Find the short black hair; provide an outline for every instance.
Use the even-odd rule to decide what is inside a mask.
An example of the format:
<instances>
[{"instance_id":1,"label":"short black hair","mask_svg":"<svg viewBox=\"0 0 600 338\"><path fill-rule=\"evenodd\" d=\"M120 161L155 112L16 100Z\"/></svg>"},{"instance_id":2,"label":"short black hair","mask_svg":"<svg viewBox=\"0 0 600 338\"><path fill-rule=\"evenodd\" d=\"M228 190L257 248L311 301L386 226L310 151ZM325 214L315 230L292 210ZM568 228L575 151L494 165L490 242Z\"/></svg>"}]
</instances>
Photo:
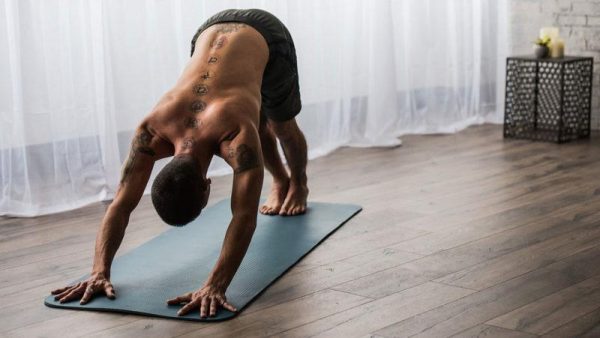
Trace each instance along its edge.
<instances>
[{"instance_id":1,"label":"short black hair","mask_svg":"<svg viewBox=\"0 0 600 338\"><path fill-rule=\"evenodd\" d=\"M191 155L180 155L174 157L160 172L156 177L152 185L151 194L153 204L158 214L164 222L170 225L177 226L182 226L194 220L200 213L203 207L202 199L204 196L204 180L200 173L197 163Z\"/></svg>"}]
</instances>

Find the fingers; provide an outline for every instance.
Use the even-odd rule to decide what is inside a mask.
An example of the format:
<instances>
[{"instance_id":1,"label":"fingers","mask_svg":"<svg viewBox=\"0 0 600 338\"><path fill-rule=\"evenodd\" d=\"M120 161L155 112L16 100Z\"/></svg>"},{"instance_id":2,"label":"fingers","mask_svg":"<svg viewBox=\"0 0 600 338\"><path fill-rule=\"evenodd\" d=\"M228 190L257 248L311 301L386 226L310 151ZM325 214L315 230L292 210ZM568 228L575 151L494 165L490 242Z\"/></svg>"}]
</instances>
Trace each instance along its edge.
<instances>
[{"instance_id":1,"label":"fingers","mask_svg":"<svg viewBox=\"0 0 600 338\"><path fill-rule=\"evenodd\" d=\"M115 291L113 285L109 283L108 282L104 289L104 291L106 295L109 299L115 299L116 297Z\"/></svg>"},{"instance_id":2,"label":"fingers","mask_svg":"<svg viewBox=\"0 0 600 338\"><path fill-rule=\"evenodd\" d=\"M80 304L82 305L86 304L91 299L94 294L95 291L93 285L90 284L85 290L85 291L82 298L81 297Z\"/></svg>"},{"instance_id":3,"label":"fingers","mask_svg":"<svg viewBox=\"0 0 600 338\"><path fill-rule=\"evenodd\" d=\"M216 315L217 309L218 306L220 302L215 298L212 298L211 301L210 305L210 309L209 316L212 317Z\"/></svg>"},{"instance_id":4,"label":"fingers","mask_svg":"<svg viewBox=\"0 0 600 338\"><path fill-rule=\"evenodd\" d=\"M191 293L189 293L167 300L167 304L171 305L175 305L183 303L189 303L191 300Z\"/></svg>"},{"instance_id":5,"label":"fingers","mask_svg":"<svg viewBox=\"0 0 600 338\"><path fill-rule=\"evenodd\" d=\"M171 305L179 304L183 302L189 302L177 312L178 316L186 315L195 309L200 309L200 318L212 317L216 316L219 306L220 306L232 312L237 312L237 310L234 306L227 302L225 297L217 295L209 296L205 295L192 299L192 295L191 293L168 300L167 303Z\"/></svg>"},{"instance_id":6,"label":"fingers","mask_svg":"<svg viewBox=\"0 0 600 338\"><path fill-rule=\"evenodd\" d=\"M210 305L211 299L207 297L202 297L200 308L200 317L203 318L207 317L207 315L208 309Z\"/></svg>"},{"instance_id":7,"label":"fingers","mask_svg":"<svg viewBox=\"0 0 600 338\"><path fill-rule=\"evenodd\" d=\"M177 313L178 316L182 316L187 314L193 309L197 307L198 307L198 303L202 299L198 298L191 302L190 302L180 309Z\"/></svg>"},{"instance_id":8,"label":"fingers","mask_svg":"<svg viewBox=\"0 0 600 338\"><path fill-rule=\"evenodd\" d=\"M56 295L62 293L67 290L71 288L72 287L74 286L67 286L62 288L56 289L52 291L51 292L52 295Z\"/></svg>"},{"instance_id":9,"label":"fingers","mask_svg":"<svg viewBox=\"0 0 600 338\"><path fill-rule=\"evenodd\" d=\"M71 287L69 288L63 292L59 294L54 297L55 300L58 300L62 298L71 292L73 287Z\"/></svg>"},{"instance_id":10,"label":"fingers","mask_svg":"<svg viewBox=\"0 0 600 338\"><path fill-rule=\"evenodd\" d=\"M238 310L235 307L228 303L226 297L222 296L218 296L216 297L219 302L219 305L230 311L235 312Z\"/></svg>"},{"instance_id":11,"label":"fingers","mask_svg":"<svg viewBox=\"0 0 600 338\"><path fill-rule=\"evenodd\" d=\"M222 301L222 306L226 309L232 312L237 312L237 309L232 305L226 301L224 301L223 303Z\"/></svg>"},{"instance_id":12,"label":"fingers","mask_svg":"<svg viewBox=\"0 0 600 338\"><path fill-rule=\"evenodd\" d=\"M59 300L60 303L65 303L78 298L82 295L85 289L86 285L87 284L82 284L78 286L73 288L72 288L68 294L61 298Z\"/></svg>"}]
</instances>

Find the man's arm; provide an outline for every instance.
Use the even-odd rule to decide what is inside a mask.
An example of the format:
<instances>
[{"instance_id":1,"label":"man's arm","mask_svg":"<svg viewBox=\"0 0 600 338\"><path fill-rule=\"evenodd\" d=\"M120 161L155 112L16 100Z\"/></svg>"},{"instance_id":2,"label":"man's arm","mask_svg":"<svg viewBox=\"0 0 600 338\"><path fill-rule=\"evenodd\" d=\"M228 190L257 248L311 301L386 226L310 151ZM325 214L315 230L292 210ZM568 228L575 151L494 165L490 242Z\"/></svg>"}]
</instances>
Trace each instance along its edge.
<instances>
[{"instance_id":1,"label":"man's arm","mask_svg":"<svg viewBox=\"0 0 600 338\"><path fill-rule=\"evenodd\" d=\"M264 173L260 144L254 140L243 139L238 142L232 142L228 156L232 157L234 171L232 195L231 200L232 218L226 233L220 256L206 283L226 289L233 278L247 250L256 226L257 214Z\"/></svg>"},{"instance_id":2,"label":"man's arm","mask_svg":"<svg viewBox=\"0 0 600 338\"><path fill-rule=\"evenodd\" d=\"M91 277L87 280L78 284L55 290L52 292L61 303L81 298L81 304L87 303L96 292L103 292L110 298L114 298L114 290L110 282L110 270L113 258L122 241L130 214L137 205L142 196L152 170L154 162L161 157L165 157L168 148L161 139L151 133L146 124L142 124L137 130L131 144L131 149L123 167L121 179L117 192L104 217L96 239L94 262Z\"/></svg>"},{"instance_id":3,"label":"man's arm","mask_svg":"<svg viewBox=\"0 0 600 338\"><path fill-rule=\"evenodd\" d=\"M108 208L96 239L93 273L102 273L109 279L112 261L116 252L122 241L130 215L137 205L142 196L150 176L156 156L156 150L151 147L152 136L146 128L139 127L132 141L129 154L122 168L121 180L113 201Z\"/></svg>"},{"instance_id":4,"label":"man's arm","mask_svg":"<svg viewBox=\"0 0 600 338\"><path fill-rule=\"evenodd\" d=\"M200 308L200 317L215 316L218 306L222 306L231 311L237 311L234 307L228 303L225 297L225 292L241 263L249 245L256 226L256 221L263 178L263 163L260 142L256 128L253 125L244 129L228 144L222 146L223 157L234 169L233 187L231 200L232 218L226 233L220 255L208 278L200 289L193 293L186 294L167 301L172 305L182 303L188 303L178 311L178 315L184 315L195 309Z\"/></svg>"}]
</instances>

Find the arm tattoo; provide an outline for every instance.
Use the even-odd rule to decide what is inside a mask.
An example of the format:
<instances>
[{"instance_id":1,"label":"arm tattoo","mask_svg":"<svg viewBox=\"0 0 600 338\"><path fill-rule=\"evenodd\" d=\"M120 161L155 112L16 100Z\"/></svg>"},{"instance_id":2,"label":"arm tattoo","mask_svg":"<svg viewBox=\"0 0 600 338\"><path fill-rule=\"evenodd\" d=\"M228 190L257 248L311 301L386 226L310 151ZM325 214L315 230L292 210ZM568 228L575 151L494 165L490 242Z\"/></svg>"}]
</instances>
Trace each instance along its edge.
<instances>
[{"instance_id":1,"label":"arm tattoo","mask_svg":"<svg viewBox=\"0 0 600 338\"><path fill-rule=\"evenodd\" d=\"M199 84L194 86L193 90L196 95L203 95L207 94L208 90L208 86L207 86L203 84Z\"/></svg>"},{"instance_id":2,"label":"arm tattoo","mask_svg":"<svg viewBox=\"0 0 600 338\"><path fill-rule=\"evenodd\" d=\"M205 73L201 75L201 78L204 80L206 80L212 77L208 71L206 72Z\"/></svg>"},{"instance_id":3,"label":"arm tattoo","mask_svg":"<svg viewBox=\"0 0 600 338\"><path fill-rule=\"evenodd\" d=\"M228 148L228 152L227 157L230 159L234 159L235 155L235 149L233 147L229 146Z\"/></svg>"},{"instance_id":4,"label":"arm tattoo","mask_svg":"<svg viewBox=\"0 0 600 338\"><path fill-rule=\"evenodd\" d=\"M218 59L218 58L214 56L210 56L208 60L209 65L210 64L213 63L216 63Z\"/></svg>"},{"instance_id":5,"label":"arm tattoo","mask_svg":"<svg viewBox=\"0 0 600 338\"><path fill-rule=\"evenodd\" d=\"M251 169L255 168L259 166L259 162L258 157L254 149L245 144L241 144L236 148L235 155L237 164L237 168L235 168L234 173L238 174ZM229 155L231 156L231 150Z\"/></svg>"},{"instance_id":6,"label":"arm tattoo","mask_svg":"<svg viewBox=\"0 0 600 338\"><path fill-rule=\"evenodd\" d=\"M143 153L150 156L154 156L156 154L150 146L150 144L152 140L152 135L146 130L144 130L138 135L137 140L137 151L141 153Z\"/></svg>"},{"instance_id":7,"label":"arm tattoo","mask_svg":"<svg viewBox=\"0 0 600 338\"><path fill-rule=\"evenodd\" d=\"M152 136L145 128L142 131L135 135L133 139L131 144L131 148L127 159L123 167L121 179L121 183L125 182L132 171L135 163L136 156L141 153L150 156L155 156L155 152L150 146Z\"/></svg>"},{"instance_id":8,"label":"arm tattoo","mask_svg":"<svg viewBox=\"0 0 600 338\"><path fill-rule=\"evenodd\" d=\"M190 110L195 113L198 113L202 111L206 108L206 103L200 100L194 100L190 106Z\"/></svg>"}]
</instances>

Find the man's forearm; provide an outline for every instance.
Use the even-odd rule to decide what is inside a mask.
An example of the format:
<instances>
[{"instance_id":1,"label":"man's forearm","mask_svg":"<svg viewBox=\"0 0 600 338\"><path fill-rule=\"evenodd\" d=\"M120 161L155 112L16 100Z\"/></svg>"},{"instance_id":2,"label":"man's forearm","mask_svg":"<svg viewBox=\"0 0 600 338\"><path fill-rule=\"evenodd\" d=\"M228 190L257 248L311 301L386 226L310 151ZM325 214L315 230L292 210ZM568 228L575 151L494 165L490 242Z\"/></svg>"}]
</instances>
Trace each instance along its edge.
<instances>
[{"instance_id":1,"label":"man's forearm","mask_svg":"<svg viewBox=\"0 0 600 338\"><path fill-rule=\"evenodd\" d=\"M256 215L253 218L249 217L245 219L233 219L230 224L226 233L221 253L215 266L207 279L206 283L221 288L226 289L229 285L241 263L245 255L252 238L256 225Z\"/></svg>"},{"instance_id":2,"label":"man's forearm","mask_svg":"<svg viewBox=\"0 0 600 338\"><path fill-rule=\"evenodd\" d=\"M110 270L113 259L122 241L129 218L130 213L112 205L107 211L96 238L94 263L92 272L104 274L108 279L110 276Z\"/></svg>"}]
</instances>

